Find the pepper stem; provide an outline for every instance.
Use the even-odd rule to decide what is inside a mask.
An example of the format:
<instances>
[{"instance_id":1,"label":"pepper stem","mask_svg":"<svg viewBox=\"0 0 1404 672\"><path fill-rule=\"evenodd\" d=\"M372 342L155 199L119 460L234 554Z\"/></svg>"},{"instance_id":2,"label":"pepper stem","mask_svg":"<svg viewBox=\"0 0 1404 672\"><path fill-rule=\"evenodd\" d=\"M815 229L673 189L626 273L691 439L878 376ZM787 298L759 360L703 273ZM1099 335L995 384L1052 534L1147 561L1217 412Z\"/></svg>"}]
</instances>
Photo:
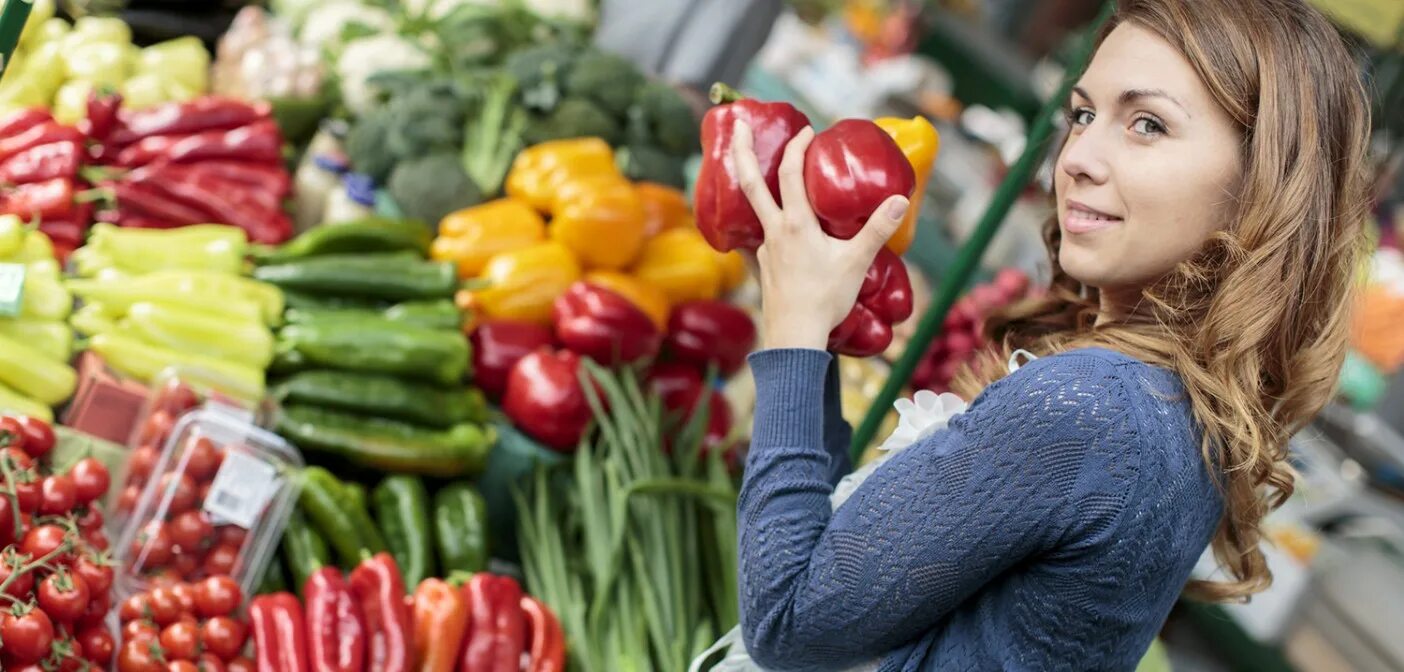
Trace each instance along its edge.
<instances>
[{"instance_id":1,"label":"pepper stem","mask_svg":"<svg viewBox=\"0 0 1404 672\"><path fill-rule=\"evenodd\" d=\"M716 82L712 86L709 92L709 99L714 104L722 104L735 102L743 99L746 97L735 89L722 82Z\"/></svg>"}]
</instances>

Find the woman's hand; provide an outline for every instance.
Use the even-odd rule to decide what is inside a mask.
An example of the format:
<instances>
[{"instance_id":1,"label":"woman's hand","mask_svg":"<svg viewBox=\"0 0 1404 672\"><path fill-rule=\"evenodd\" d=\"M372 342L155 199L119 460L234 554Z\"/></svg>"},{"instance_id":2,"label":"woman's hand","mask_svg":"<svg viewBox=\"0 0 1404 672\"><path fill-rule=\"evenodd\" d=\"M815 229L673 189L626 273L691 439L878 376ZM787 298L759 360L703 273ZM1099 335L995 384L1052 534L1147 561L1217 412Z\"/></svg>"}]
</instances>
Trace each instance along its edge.
<instances>
[{"instance_id":1,"label":"woman's hand","mask_svg":"<svg viewBox=\"0 0 1404 672\"><path fill-rule=\"evenodd\" d=\"M731 151L738 181L764 229L765 241L756 252L763 303L763 335L765 348L792 348L827 349L828 333L846 317L856 300L865 275L877 252L898 228L908 207L908 198L893 195L880 206L857 236L850 240L834 239L823 232L808 202L803 177L804 157L815 132L808 126L788 143L778 172L783 209L776 204L764 180L753 149L751 129L744 122L736 122Z\"/></svg>"}]
</instances>

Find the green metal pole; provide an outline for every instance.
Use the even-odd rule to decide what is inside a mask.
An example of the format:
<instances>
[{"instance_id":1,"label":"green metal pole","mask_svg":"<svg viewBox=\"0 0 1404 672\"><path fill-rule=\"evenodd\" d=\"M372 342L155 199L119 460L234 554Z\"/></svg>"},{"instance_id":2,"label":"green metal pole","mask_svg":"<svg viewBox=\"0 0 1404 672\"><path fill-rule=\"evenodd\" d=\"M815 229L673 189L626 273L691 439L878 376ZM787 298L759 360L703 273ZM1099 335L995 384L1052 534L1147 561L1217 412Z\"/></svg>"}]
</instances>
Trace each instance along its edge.
<instances>
[{"instance_id":1,"label":"green metal pole","mask_svg":"<svg viewBox=\"0 0 1404 672\"><path fill-rule=\"evenodd\" d=\"M0 77L7 70L23 30L33 6L33 0L4 0L4 6L0 13Z\"/></svg>"},{"instance_id":2,"label":"green metal pole","mask_svg":"<svg viewBox=\"0 0 1404 672\"><path fill-rule=\"evenodd\" d=\"M911 340L853 435L851 451L855 462L873 439L885 415L918 365L928 346L939 333L949 311L974 274L984 253L1022 190L1032 177L1045 153L1045 146L1053 134L1055 118L1091 55L1096 34L1111 16L1115 4L1108 2L1085 37L1057 93L1048 99L1031 126L1023 152L998 187L989 206L938 287L936 297L921 318Z\"/></svg>"}]
</instances>

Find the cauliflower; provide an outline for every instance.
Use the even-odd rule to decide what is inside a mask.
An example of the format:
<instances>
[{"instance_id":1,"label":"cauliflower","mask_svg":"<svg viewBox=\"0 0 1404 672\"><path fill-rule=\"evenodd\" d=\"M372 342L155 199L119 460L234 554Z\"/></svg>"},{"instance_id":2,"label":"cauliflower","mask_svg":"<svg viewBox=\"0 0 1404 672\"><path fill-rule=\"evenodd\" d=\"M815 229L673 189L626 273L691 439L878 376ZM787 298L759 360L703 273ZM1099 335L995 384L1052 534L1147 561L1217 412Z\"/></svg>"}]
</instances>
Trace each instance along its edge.
<instances>
[{"instance_id":1,"label":"cauliflower","mask_svg":"<svg viewBox=\"0 0 1404 672\"><path fill-rule=\"evenodd\" d=\"M345 46L337 61L336 72L340 82L342 96L347 109L358 116L365 113L375 103L376 93L374 87L367 81L374 75L381 72L424 69L431 66L431 57L416 44L394 34L382 34L357 39L350 42Z\"/></svg>"},{"instance_id":2,"label":"cauliflower","mask_svg":"<svg viewBox=\"0 0 1404 672\"><path fill-rule=\"evenodd\" d=\"M591 23L594 19L594 8L590 0L525 0L524 5L533 13L544 18L575 21L583 23Z\"/></svg>"},{"instance_id":3,"label":"cauliflower","mask_svg":"<svg viewBox=\"0 0 1404 672\"><path fill-rule=\"evenodd\" d=\"M436 21L443 18L460 6L478 6L490 8L495 8L501 5L500 0L402 0L401 4L408 16L427 19Z\"/></svg>"},{"instance_id":4,"label":"cauliflower","mask_svg":"<svg viewBox=\"0 0 1404 672\"><path fill-rule=\"evenodd\" d=\"M325 47L334 53L340 44L346 26L358 23L377 32L393 32L396 27L395 21L387 11L381 8L363 4L356 0L336 0L316 6L306 14L298 39L302 44L315 47Z\"/></svg>"}]
</instances>

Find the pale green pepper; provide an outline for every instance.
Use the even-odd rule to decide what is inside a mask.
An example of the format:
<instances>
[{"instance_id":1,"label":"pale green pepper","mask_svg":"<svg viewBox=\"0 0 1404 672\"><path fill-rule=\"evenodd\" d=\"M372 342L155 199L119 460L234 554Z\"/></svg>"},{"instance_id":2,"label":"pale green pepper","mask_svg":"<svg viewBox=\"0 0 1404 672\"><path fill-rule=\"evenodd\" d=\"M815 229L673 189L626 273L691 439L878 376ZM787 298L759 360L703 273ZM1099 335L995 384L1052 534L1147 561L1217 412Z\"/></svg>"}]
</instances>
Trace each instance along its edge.
<instances>
[{"instance_id":1,"label":"pale green pepper","mask_svg":"<svg viewBox=\"0 0 1404 672\"><path fill-rule=\"evenodd\" d=\"M157 75L164 82L176 83L185 88L197 90L204 90L208 88L209 53L198 38L191 36L185 36L151 45L141 50L137 66L140 73Z\"/></svg>"},{"instance_id":2,"label":"pale green pepper","mask_svg":"<svg viewBox=\"0 0 1404 672\"><path fill-rule=\"evenodd\" d=\"M213 317L259 323L263 318L263 311L259 305L251 301L235 297L222 297L212 301L210 296L189 293L162 287L136 286L128 282L106 282L91 280L68 280L67 288L86 302L95 302L103 305L105 314L114 318L124 316L133 304L145 302L158 303Z\"/></svg>"},{"instance_id":3,"label":"pale green pepper","mask_svg":"<svg viewBox=\"0 0 1404 672\"><path fill-rule=\"evenodd\" d=\"M20 37L20 45L26 48L32 47L56 36L52 25L56 22L62 25L62 32L56 35L60 37L69 30L66 20L54 18L56 13L56 0L35 0Z\"/></svg>"},{"instance_id":4,"label":"pale green pepper","mask_svg":"<svg viewBox=\"0 0 1404 672\"><path fill-rule=\"evenodd\" d=\"M24 245L16 261L27 263L56 260L51 239L43 232L36 230L31 230L25 238Z\"/></svg>"},{"instance_id":5,"label":"pale green pepper","mask_svg":"<svg viewBox=\"0 0 1404 672\"><path fill-rule=\"evenodd\" d=\"M267 327L256 321L238 321L178 309L168 305L144 302L131 305L123 323L130 333L153 345L228 360L261 370L267 368L273 357L273 337Z\"/></svg>"},{"instance_id":6,"label":"pale green pepper","mask_svg":"<svg viewBox=\"0 0 1404 672\"><path fill-rule=\"evenodd\" d=\"M271 325L280 323L284 307L284 298L281 290L273 285L236 275L192 270L164 270L130 278L124 281L131 287L156 290L161 289L194 296L235 297L258 304L262 310L264 322Z\"/></svg>"},{"instance_id":7,"label":"pale green pepper","mask_svg":"<svg viewBox=\"0 0 1404 672\"><path fill-rule=\"evenodd\" d=\"M237 227L213 224L196 225L167 230L147 229L123 229L104 222L92 226L87 246L74 253L82 276L92 276L105 267L115 267L129 272L144 273L166 269L191 269L236 274L241 271L248 244L246 233ZM84 269L78 253L89 249L93 258Z\"/></svg>"},{"instance_id":8,"label":"pale green pepper","mask_svg":"<svg viewBox=\"0 0 1404 672\"><path fill-rule=\"evenodd\" d=\"M89 42L104 42L120 44L130 44L132 40L132 34L130 26L119 18L92 16L84 16L77 19L73 27L73 34Z\"/></svg>"},{"instance_id":9,"label":"pale green pepper","mask_svg":"<svg viewBox=\"0 0 1404 672\"><path fill-rule=\"evenodd\" d=\"M101 333L109 333L117 330L116 321L106 313L105 307L99 303L87 303L82 307L73 313L69 322L76 331L84 336L91 337Z\"/></svg>"},{"instance_id":10,"label":"pale green pepper","mask_svg":"<svg viewBox=\"0 0 1404 672\"><path fill-rule=\"evenodd\" d=\"M52 112L55 120L63 124L73 125L87 116L87 101L95 83L85 79L74 79L66 82L55 92Z\"/></svg>"},{"instance_id":11,"label":"pale green pepper","mask_svg":"<svg viewBox=\"0 0 1404 672\"><path fill-rule=\"evenodd\" d=\"M248 387L255 396L261 398L265 390L264 371L240 364L197 354L177 351L151 345L124 333L118 332L101 333L92 337L89 342L90 349L103 357L104 361L115 370L123 374L149 383L162 371L171 366L183 366L201 369L229 378L233 383Z\"/></svg>"},{"instance_id":12,"label":"pale green pepper","mask_svg":"<svg viewBox=\"0 0 1404 672\"><path fill-rule=\"evenodd\" d=\"M0 215L0 259L5 259L17 254L22 250L27 236L25 222L16 215Z\"/></svg>"},{"instance_id":13,"label":"pale green pepper","mask_svg":"<svg viewBox=\"0 0 1404 672\"><path fill-rule=\"evenodd\" d=\"M120 88L124 107L136 110L148 108L167 101L169 97L166 83L161 76L153 72L146 72L132 77L123 82Z\"/></svg>"},{"instance_id":14,"label":"pale green pepper","mask_svg":"<svg viewBox=\"0 0 1404 672\"><path fill-rule=\"evenodd\" d=\"M0 334L0 382L37 401L52 406L67 400L73 394L77 381L76 372L66 364L54 361L32 346Z\"/></svg>"},{"instance_id":15,"label":"pale green pepper","mask_svg":"<svg viewBox=\"0 0 1404 672\"><path fill-rule=\"evenodd\" d=\"M0 319L0 336L5 336L24 343L28 343L54 361L67 363L72 355L73 333L69 326L61 321L55 321L24 319Z\"/></svg>"},{"instance_id":16,"label":"pale green pepper","mask_svg":"<svg viewBox=\"0 0 1404 672\"><path fill-rule=\"evenodd\" d=\"M40 271L26 276L21 302L20 317L39 320L60 321L67 319L72 311L73 298L62 282L55 278L46 276L41 266Z\"/></svg>"},{"instance_id":17,"label":"pale green pepper","mask_svg":"<svg viewBox=\"0 0 1404 672\"><path fill-rule=\"evenodd\" d=\"M17 414L37 418L51 424L53 420L52 409L10 388L6 384L0 383L0 414Z\"/></svg>"}]
</instances>

